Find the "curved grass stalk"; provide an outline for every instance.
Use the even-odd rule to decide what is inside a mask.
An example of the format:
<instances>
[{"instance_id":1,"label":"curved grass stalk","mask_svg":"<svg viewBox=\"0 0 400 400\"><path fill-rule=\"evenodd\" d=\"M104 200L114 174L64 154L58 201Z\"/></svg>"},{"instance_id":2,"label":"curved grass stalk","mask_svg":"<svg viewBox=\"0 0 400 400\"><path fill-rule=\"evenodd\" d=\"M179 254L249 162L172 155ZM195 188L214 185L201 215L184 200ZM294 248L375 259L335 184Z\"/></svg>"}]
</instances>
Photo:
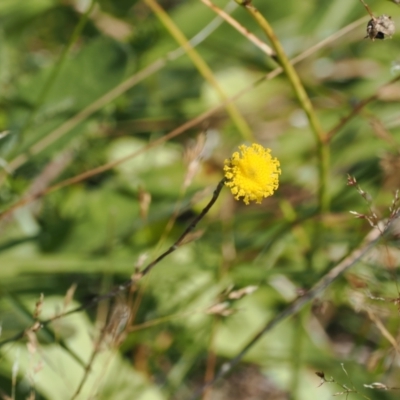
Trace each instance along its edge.
<instances>
[{"instance_id":1,"label":"curved grass stalk","mask_svg":"<svg viewBox=\"0 0 400 400\"><path fill-rule=\"evenodd\" d=\"M219 84L212 71L208 65L196 50L191 45L183 33L172 20L166 12L159 5L156 0L143 0L150 7L157 17L175 40L184 48L188 56L203 77L215 90L222 101L226 101L228 97ZM230 117L245 140L250 141L254 140L252 131L234 103L225 104L225 108Z\"/></svg>"},{"instance_id":2,"label":"curved grass stalk","mask_svg":"<svg viewBox=\"0 0 400 400\"><path fill-rule=\"evenodd\" d=\"M199 215L194 218L174 244L147 265L144 269L137 273L136 273L128 280L107 293L96 297L76 308L66 312L57 314L55 316L44 321L36 321L37 326L41 329L45 327L52 322L64 317L93 307L102 301L114 298L131 287L136 283L149 274L157 264L159 264L162 260L175 251L181 246L184 245L190 233L195 229L197 225L206 215L215 203L217 200L225 184L225 178L223 178L217 185L210 200L202 210ZM14 336L0 342L0 348L8 343L20 340L26 335L27 330L23 330Z\"/></svg>"},{"instance_id":3,"label":"curved grass stalk","mask_svg":"<svg viewBox=\"0 0 400 400\"><path fill-rule=\"evenodd\" d=\"M33 145L25 152L18 155L4 166L4 171L0 172L0 185L5 177L6 173L11 174L17 169L26 163L30 156L38 154L69 132L96 112L153 74L159 71L169 63L177 59L186 53L182 46L173 50L140 71L135 73L127 79L96 100L74 116L63 123L43 138ZM195 47L207 38L222 22L222 18L216 17L190 40L190 46ZM226 12L231 12L236 7L236 3L230 3L225 9Z\"/></svg>"},{"instance_id":4,"label":"curved grass stalk","mask_svg":"<svg viewBox=\"0 0 400 400\"><path fill-rule=\"evenodd\" d=\"M44 138L31 147L27 152L19 155L7 164L7 172L10 174L28 161L28 155L34 155L39 153L49 146L103 107L133 87L140 82L165 66L169 61L173 61L184 54L184 49L181 47L172 51L162 58L133 75L88 106L83 110L51 132ZM227 104L236 100L250 91L266 80L272 79L284 71L282 68L278 67L240 91L236 94L218 105L179 127L161 139L166 139L161 141L156 141L155 146L160 144L172 137L179 135L183 131L180 129L188 129L200 123L220 110ZM291 60L292 64L296 64L335 40L347 34L357 27L365 23L368 18L364 17L348 25L332 35L306 50ZM218 26L216 18L190 41L192 46L196 46L203 40ZM97 169L93 170L94 174L103 172L139 154L134 152L129 158L119 160L118 164L107 164L107 169ZM5 175L0 173L0 185ZM85 180L84 173L79 175ZM146 146L143 150L147 150Z\"/></svg>"},{"instance_id":5,"label":"curved grass stalk","mask_svg":"<svg viewBox=\"0 0 400 400\"><path fill-rule=\"evenodd\" d=\"M244 357L263 336L289 317L299 312L307 304L323 292L328 287L347 271L356 264L377 245L380 240L391 224L387 225L381 224L377 227L373 228L365 238L361 246L354 250L344 259L327 273L309 290L302 296L298 298L276 315L259 331L252 338L242 349L237 355L228 362L224 363L212 381L210 381L197 391L191 399L194 400L200 397L202 393L219 380L225 376L237 365L241 362ZM392 222L396 220L395 217Z\"/></svg>"},{"instance_id":6,"label":"curved grass stalk","mask_svg":"<svg viewBox=\"0 0 400 400\"><path fill-rule=\"evenodd\" d=\"M189 129L200 124L217 112L223 108L225 104L235 101L255 88L264 82L274 78L283 72L282 67L278 67L246 87L230 98L211 109L190 120L167 134L151 142L142 148L124 157L66 179L52 186L33 196L24 197L2 212L0 212L0 220L11 214L17 209L35 200L64 187L81 182L91 177L109 170L171 139L180 135ZM43 148L52 143L102 107L136 84L140 80L151 75L150 70L159 68L158 65L163 60L158 60L153 64L140 72L140 77L136 74L93 103L84 110L55 130L40 142L38 142ZM345 27L339 31L315 45L309 48L291 60L292 64L298 63L325 46L338 38L347 34L357 27L365 23L367 17L363 17ZM350 117L340 121L340 128L352 118L360 112L362 108L375 99L375 94L362 102L360 107L350 112ZM27 160L26 154L21 154L22 159L17 158L13 160L15 163L14 169L25 163ZM330 132L336 133L335 126ZM42 143L46 140L46 144Z\"/></svg>"},{"instance_id":7,"label":"curved grass stalk","mask_svg":"<svg viewBox=\"0 0 400 400\"><path fill-rule=\"evenodd\" d=\"M271 26L267 20L255 7L251 5L249 0L236 0L236 2L244 7L261 28L269 39L276 54L276 59L282 68L287 77L298 100L308 119L311 128L314 135L317 147L319 163L319 208L321 213L329 210L329 199L327 191L327 186L329 170L329 150L326 133L323 130L306 91L295 69L286 54L281 44Z\"/></svg>"},{"instance_id":8,"label":"curved grass stalk","mask_svg":"<svg viewBox=\"0 0 400 400\"><path fill-rule=\"evenodd\" d=\"M223 10L218 7L209 0L201 0L205 5L211 9L231 25L238 31L267 55L271 57L275 57L275 52L265 43L249 31Z\"/></svg>"}]
</instances>

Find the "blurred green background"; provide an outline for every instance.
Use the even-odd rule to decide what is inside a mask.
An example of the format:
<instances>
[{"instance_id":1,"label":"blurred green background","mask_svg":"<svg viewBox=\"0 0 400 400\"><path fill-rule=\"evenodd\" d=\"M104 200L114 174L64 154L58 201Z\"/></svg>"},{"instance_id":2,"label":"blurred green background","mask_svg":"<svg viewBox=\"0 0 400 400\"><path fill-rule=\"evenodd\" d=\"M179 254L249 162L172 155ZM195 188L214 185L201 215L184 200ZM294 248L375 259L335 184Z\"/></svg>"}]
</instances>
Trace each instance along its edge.
<instances>
[{"instance_id":1,"label":"blurred green background","mask_svg":"<svg viewBox=\"0 0 400 400\"><path fill-rule=\"evenodd\" d=\"M400 39L364 40L368 15L360 0L306 1L254 0L254 4L270 22L289 57L296 56L362 17L366 20L306 57L296 68L325 130L329 131L363 99L376 93L376 98L336 133L330 144L329 194L332 208L322 215L318 213L318 164L316 145L306 118L285 76L257 82L278 65L224 21L216 25L216 14L198 0L164 0L159 3L186 37L200 41L196 48L228 97L250 87L234 104L258 143L270 148L281 164L282 174L279 191L258 206L235 201L226 187L197 230L198 237L166 258L129 293L117 300L129 306L132 318L120 340L107 341L101 333L108 310L115 308L114 299L57 321L31 337L10 342L0 348L0 396L21 399L72 399L94 348L97 353L78 399L188 399L223 363L236 355L263 325L358 246L371 228L366 219L356 219L348 211L370 214L369 206L355 189L347 186L347 174L353 175L368 194L378 218L385 218L399 184L400 88L398 83L380 90L400 69ZM0 205L3 212L21 199L40 193L54 184L144 149L140 154L106 171L66 185L0 218L0 340L5 340L32 326L34 309L41 292L44 296L40 318L45 319L84 303L124 281L169 247L207 203L223 174L223 163L241 143L250 143L223 108L170 139L162 140L169 132L221 103L214 87L206 82L184 51L174 52L179 46L145 2L130 0L98 0L95 4L82 0L0 0L0 133ZM301 312L281 323L258 342L229 376L217 384L203 399L328 399L345 389L335 383L320 385L316 370L359 393L348 394L348 398L399 399L398 390L378 391L363 386L376 382L399 388L398 324L399 314L394 299L399 297L396 278L399 255L396 240L381 244ZM215 3L264 41L264 34L245 10L225 0ZM397 25L400 21L400 7L382 0L367 2L375 15L390 14ZM244 288L250 292L236 301L228 293ZM65 293L75 284L74 300L65 303ZM128 79L126 88L118 86ZM144 147L158 140L152 148Z\"/></svg>"}]
</instances>

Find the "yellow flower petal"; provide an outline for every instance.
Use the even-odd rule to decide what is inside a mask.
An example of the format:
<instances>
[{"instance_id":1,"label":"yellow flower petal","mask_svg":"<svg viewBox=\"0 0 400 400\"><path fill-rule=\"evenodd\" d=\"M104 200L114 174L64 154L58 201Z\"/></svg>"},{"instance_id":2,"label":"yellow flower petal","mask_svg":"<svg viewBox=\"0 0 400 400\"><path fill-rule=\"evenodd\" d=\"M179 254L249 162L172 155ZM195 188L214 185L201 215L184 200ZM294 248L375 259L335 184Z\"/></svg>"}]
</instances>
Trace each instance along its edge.
<instances>
[{"instance_id":1,"label":"yellow flower petal","mask_svg":"<svg viewBox=\"0 0 400 400\"><path fill-rule=\"evenodd\" d=\"M266 149L257 143L250 146L242 145L239 148L240 152L235 152L230 159L226 160L224 168L226 181L225 185L229 187L236 200L242 199L246 205L253 201L260 204L262 199L272 195L279 185L279 175L281 174L280 163L276 158L271 158L270 149Z\"/></svg>"}]
</instances>

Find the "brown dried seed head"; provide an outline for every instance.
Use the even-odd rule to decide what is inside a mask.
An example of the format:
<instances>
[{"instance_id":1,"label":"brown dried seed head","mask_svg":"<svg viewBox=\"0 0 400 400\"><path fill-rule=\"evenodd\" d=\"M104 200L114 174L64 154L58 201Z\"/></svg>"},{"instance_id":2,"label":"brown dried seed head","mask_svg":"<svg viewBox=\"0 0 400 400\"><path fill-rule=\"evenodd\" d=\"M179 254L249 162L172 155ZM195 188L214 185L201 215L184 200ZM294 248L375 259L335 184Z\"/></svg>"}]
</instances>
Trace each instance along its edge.
<instances>
[{"instance_id":1,"label":"brown dried seed head","mask_svg":"<svg viewBox=\"0 0 400 400\"><path fill-rule=\"evenodd\" d=\"M393 21L390 16L384 14L378 17L374 17L368 22L367 27L367 34L366 38L370 38L371 40L378 39L384 39L388 37L390 38L395 32L395 25Z\"/></svg>"},{"instance_id":2,"label":"brown dried seed head","mask_svg":"<svg viewBox=\"0 0 400 400\"><path fill-rule=\"evenodd\" d=\"M149 207L151 203L152 197L151 199L151 194L141 187L139 187L139 199L140 215L142 219L142 220L146 220L148 215Z\"/></svg>"},{"instance_id":3,"label":"brown dried seed head","mask_svg":"<svg viewBox=\"0 0 400 400\"><path fill-rule=\"evenodd\" d=\"M200 163L206 140L206 135L202 133L197 137L195 142L190 143L185 149L184 156L184 163L188 166L184 182L184 187L187 188L191 183L194 177L198 171L200 166Z\"/></svg>"},{"instance_id":4,"label":"brown dried seed head","mask_svg":"<svg viewBox=\"0 0 400 400\"><path fill-rule=\"evenodd\" d=\"M115 342L121 334L125 328L129 320L131 315L131 311L129 306L125 302L121 300L113 307L110 313L108 324L106 325L105 330L106 336L111 343Z\"/></svg>"},{"instance_id":5,"label":"brown dried seed head","mask_svg":"<svg viewBox=\"0 0 400 400\"><path fill-rule=\"evenodd\" d=\"M35 309L33 313L34 320L35 318L36 320L39 316L42 310L43 303L44 301L44 296L41 292L39 300L37 301L35 305Z\"/></svg>"}]
</instances>

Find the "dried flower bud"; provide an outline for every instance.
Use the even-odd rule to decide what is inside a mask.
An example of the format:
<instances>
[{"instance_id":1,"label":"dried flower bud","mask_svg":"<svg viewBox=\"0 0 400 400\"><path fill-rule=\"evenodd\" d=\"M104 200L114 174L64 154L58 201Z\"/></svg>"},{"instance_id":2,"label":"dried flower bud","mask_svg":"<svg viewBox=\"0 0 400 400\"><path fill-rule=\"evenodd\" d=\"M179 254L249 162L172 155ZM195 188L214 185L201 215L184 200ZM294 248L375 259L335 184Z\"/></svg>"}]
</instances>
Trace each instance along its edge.
<instances>
[{"instance_id":1,"label":"dried flower bud","mask_svg":"<svg viewBox=\"0 0 400 400\"><path fill-rule=\"evenodd\" d=\"M44 301L44 296L41 292L39 300L36 302L35 309L33 313L33 318L37 320L42 310L43 303Z\"/></svg>"},{"instance_id":2,"label":"dried flower bud","mask_svg":"<svg viewBox=\"0 0 400 400\"><path fill-rule=\"evenodd\" d=\"M118 302L117 302L111 310L108 322L105 328L106 337L110 343L115 343L120 337L130 319L131 315L131 309L122 299Z\"/></svg>"},{"instance_id":3,"label":"dried flower bud","mask_svg":"<svg viewBox=\"0 0 400 400\"><path fill-rule=\"evenodd\" d=\"M374 17L368 22L367 29L367 36L364 38L370 38L371 40L378 39L384 39L393 35L395 31L395 25L393 21L390 16L384 14L378 17Z\"/></svg>"},{"instance_id":4,"label":"dried flower bud","mask_svg":"<svg viewBox=\"0 0 400 400\"><path fill-rule=\"evenodd\" d=\"M251 294L257 290L258 288L258 286L248 286L241 289L234 291L230 292L228 296L229 299L234 300L240 299L245 296Z\"/></svg>"},{"instance_id":5,"label":"dried flower bud","mask_svg":"<svg viewBox=\"0 0 400 400\"><path fill-rule=\"evenodd\" d=\"M350 186L355 186L357 183L356 178L348 174L347 179L347 185Z\"/></svg>"},{"instance_id":6,"label":"dried flower bud","mask_svg":"<svg viewBox=\"0 0 400 400\"><path fill-rule=\"evenodd\" d=\"M388 390L389 388L384 384L379 382L375 382L369 385L367 384L362 385L367 388L374 389L384 390Z\"/></svg>"}]
</instances>

